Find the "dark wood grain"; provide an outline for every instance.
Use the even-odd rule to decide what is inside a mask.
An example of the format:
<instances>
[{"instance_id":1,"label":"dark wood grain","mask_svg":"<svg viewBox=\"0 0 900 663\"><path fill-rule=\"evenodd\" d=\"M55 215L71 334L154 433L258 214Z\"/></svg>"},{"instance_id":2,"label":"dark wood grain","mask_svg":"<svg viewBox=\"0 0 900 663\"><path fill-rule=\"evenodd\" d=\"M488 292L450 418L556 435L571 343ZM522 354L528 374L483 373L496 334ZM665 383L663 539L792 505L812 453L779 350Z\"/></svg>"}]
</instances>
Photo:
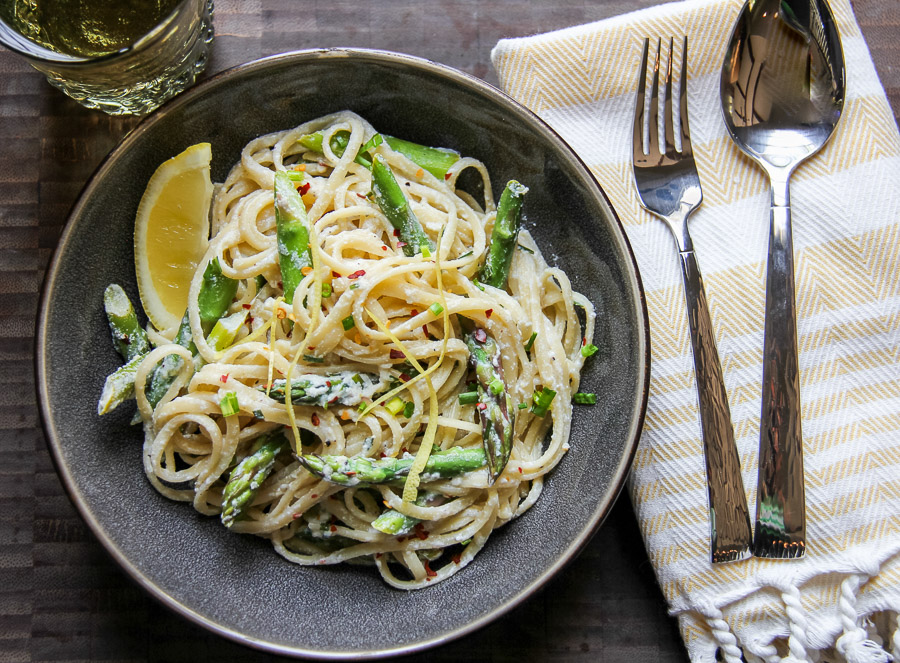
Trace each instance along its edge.
<instances>
[{"instance_id":1,"label":"dark wood grain","mask_svg":"<svg viewBox=\"0 0 900 663\"><path fill-rule=\"evenodd\" d=\"M0 661L182 661L186 662L269 661L276 658L221 639L165 610L132 583L106 555L69 502L57 478L39 426L33 378L33 334L41 279L74 200L97 163L137 121L112 118L85 110L56 91L12 53L0 49L0 420ZM217 0L216 37L209 73L283 50L332 46L370 47L411 53L451 65L497 84L488 54L498 38L527 35L599 19L658 3L654 0L558 0L550 4L539 0L383 1ZM623 497L585 552L541 593L487 628L437 649L403 660L436 663L464 660L493 662L520 661L586 662L685 661L687 657L655 581L627 497ZM900 4L895 0L854 0L854 6L896 119L900 116Z\"/></svg>"}]
</instances>

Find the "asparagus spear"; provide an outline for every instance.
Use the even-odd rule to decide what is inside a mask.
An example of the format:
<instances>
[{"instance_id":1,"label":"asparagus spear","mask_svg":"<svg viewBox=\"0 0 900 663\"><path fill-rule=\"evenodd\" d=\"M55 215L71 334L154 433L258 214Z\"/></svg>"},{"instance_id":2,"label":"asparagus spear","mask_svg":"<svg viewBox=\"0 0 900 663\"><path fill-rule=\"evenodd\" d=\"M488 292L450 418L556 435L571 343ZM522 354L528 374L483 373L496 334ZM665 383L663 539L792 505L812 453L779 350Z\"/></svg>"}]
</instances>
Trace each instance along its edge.
<instances>
[{"instance_id":1,"label":"asparagus spear","mask_svg":"<svg viewBox=\"0 0 900 663\"><path fill-rule=\"evenodd\" d=\"M522 205L524 196L529 188L512 179L507 184L499 202L488 254L479 274L479 280L483 283L499 288L505 287L514 250L517 244L517 236L519 231Z\"/></svg>"},{"instance_id":2,"label":"asparagus spear","mask_svg":"<svg viewBox=\"0 0 900 663\"><path fill-rule=\"evenodd\" d=\"M399 459L389 457L378 459L329 455L304 454L297 456L301 463L313 474L339 485L350 486L360 484L382 484L401 480L406 477L414 461L412 457ZM479 469L485 465L486 461L484 451L480 449L454 447L449 450L431 453L421 477L423 482L454 476Z\"/></svg>"},{"instance_id":3,"label":"asparagus spear","mask_svg":"<svg viewBox=\"0 0 900 663\"><path fill-rule=\"evenodd\" d=\"M246 508L251 505L262 484L272 471L276 457L290 446L288 441L281 432L268 435L263 435L256 439L251 448L251 453L242 460L232 471L224 489L221 518L223 524L228 528L242 516Z\"/></svg>"},{"instance_id":4,"label":"asparagus spear","mask_svg":"<svg viewBox=\"0 0 900 663\"><path fill-rule=\"evenodd\" d=\"M393 150L402 154L418 165L431 173L439 179L444 179L450 167L459 160L460 156L457 152L447 149L430 147L389 136L384 136L385 140Z\"/></svg>"},{"instance_id":5,"label":"asparagus spear","mask_svg":"<svg viewBox=\"0 0 900 663\"><path fill-rule=\"evenodd\" d=\"M134 377L138 367L146 354L151 350L147 332L139 325L133 305L122 288L116 284L110 284L104 292L104 305L114 345L120 354L127 363L108 376L98 403L98 414L102 415L111 411L134 395Z\"/></svg>"},{"instance_id":6,"label":"asparagus spear","mask_svg":"<svg viewBox=\"0 0 900 663\"><path fill-rule=\"evenodd\" d=\"M198 306L202 330L205 336L209 334L215 324L224 314L236 294L238 282L223 275L217 257L206 266L198 298ZM148 380L147 398L153 408L160 401L177 375L183 363L181 357L169 354L156 368ZM185 313L174 342L189 349L197 357L197 349L193 342L188 313Z\"/></svg>"},{"instance_id":7,"label":"asparagus spear","mask_svg":"<svg viewBox=\"0 0 900 663\"><path fill-rule=\"evenodd\" d=\"M448 149L431 147L385 135L384 140L393 150L402 154L418 165L427 170L440 179L444 179L449 169L460 157L458 153ZM299 142L309 150L322 153L324 135L322 131L300 137ZM342 156L349 141L349 132L339 131L333 134L330 141L330 147L337 156ZM361 156L367 150L361 149L355 160L367 167L371 167L371 162Z\"/></svg>"},{"instance_id":8,"label":"asparagus spear","mask_svg":"<svg viewBox=\"0 0 900 663\"><path fill-rule=\"evenodd\" d=\"M285 301L290 305L295 290L304 277L304 269L312 267L312 259L309 241L309 223L305 205L293 182L285 171L278 171L275 176L274 196L275 200L277 243Z\"/></svg>"},{"instance_id":9,"label":"asparagus spear","mask_svg":"<svg viewBox=\"0 0 900 663\"><path fill-rule=\"evenodd\" d=\"M290 387L291 403L296 404L326 406L332 404L350 406L359 404L363 398L371 398L382 382L378 375L353 371L343 371L329 375L305 374L292 378ZM278 379L273 382L268 394L272 399L283 403L286 399L286 380ZM260 387L260 391L265 391L266 387Z\"/></svg>"},{"instance_id":10,"label":"asparagus spear","mask_svg":"<svg viewBox=\"0 0 900 663\"><path fill-rule=\"evenodd\" d=\"M123 402L133 397L135 373L146 355L142 354L136 356L107 377L98 404L98 415L106 414L116 408Z\"/></svg>"},{"instance_id":11,"label":"asparagus spear","mask_svg":"<svg viewBox=\"0 0 900 663\"><path fill-rule=\"evenodd\" d=\"M403 251L406 256L413 256L421 252L423 246L427 246L429 250L434 250L434 245L425 233L385 160L381 155L376 155L373 160L372 171L372 190L376 202L393 227L399 231L400 240L404 242Z\"/></svg>"},{"instance_id":12,"label":"asparagus spear","mask_svg":"<svg viewBox=\"0 0 900 663\"><path fill-rule=\"evenodd\" d=\"M410 532L421 520L404 514L394 509L388 509L372 522L373 528L386 534L395 535L401 535ZM447 502L446 496L435 492L425 492L419 495L415 503L418 506L437 506Z\"/></svg>"},{"instance_id":13,"label":"asparagus spear","mask_svg":"<svg viewBox=\"0 0 900 663\"><path fill-rule=\"evenodd\" d=\"M109 284L104 293L104 305L110 328L114 345L125 361L129 362L139 355L143 355L150 351L150 343L147 333L138 322L134 307L123 289L117 284Z\"/></svg>"},{"instance_id":14,"label":"asparagus spear","mask_svg":"<svg viewBox=\"0 0 900 663\"><path fill-rule=\"evenodd\" d=\"M483 434L483 445L491 478L494 482L500 475L508 462L512 446L512 436L514 428L514 411L511 398L503 378L500 360L500 348L496 341L482 330L477 329L464 337L469 351L469 366L474 369L477 378L478 408Z\"/></svg>"}]
</instances>

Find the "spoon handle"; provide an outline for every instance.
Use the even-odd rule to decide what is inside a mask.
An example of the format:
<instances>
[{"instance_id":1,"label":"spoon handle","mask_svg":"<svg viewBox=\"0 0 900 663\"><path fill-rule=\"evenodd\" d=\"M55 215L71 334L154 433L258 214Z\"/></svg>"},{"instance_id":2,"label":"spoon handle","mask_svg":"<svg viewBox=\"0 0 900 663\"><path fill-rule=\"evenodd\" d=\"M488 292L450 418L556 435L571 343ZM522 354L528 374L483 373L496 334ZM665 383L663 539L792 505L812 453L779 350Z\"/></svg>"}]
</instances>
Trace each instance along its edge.
<instances>
[{"instance_id":1,"label":"spoon handle","mask_svg":"<svg viewBox=\"0 0 900 663\"><path fill-rule=\"evenodd\" d=\"M782 182L773 177L771 217L767 271L763 358L762 398L754 554L759 557L776 558L796 558L804 555L806 544L806 525L799 374L791 219L788 175Z\"/></svg>"},{"instance_id":2,"label":"spoon handle","mask_svg":"<svg viewBox=\"0 0 900 663\"><path fill-rule=\"evenodd\" d=\"M751 557L751 528L748 507L744 490L737 447L735 443L729 405L702 278L694 250L681 250L680 255L697 385L702 436L706 466L710 522L711 561L715 563L741 560Z\"/></svg>"}]
</instances>

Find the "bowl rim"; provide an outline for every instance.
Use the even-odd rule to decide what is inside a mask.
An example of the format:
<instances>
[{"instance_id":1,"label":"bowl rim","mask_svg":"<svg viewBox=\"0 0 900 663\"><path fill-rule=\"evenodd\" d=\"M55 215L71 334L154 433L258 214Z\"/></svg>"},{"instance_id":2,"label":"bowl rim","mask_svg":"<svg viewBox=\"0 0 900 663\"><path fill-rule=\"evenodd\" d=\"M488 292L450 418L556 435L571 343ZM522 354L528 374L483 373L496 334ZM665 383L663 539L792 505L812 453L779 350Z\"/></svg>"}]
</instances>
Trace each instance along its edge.
<instances>
[{"instance_id":1,"label":"bowl rim","mask_svg":"<svg viewBox=\"0 0 900 663\"><path fill-rule=\"evenodd\" d=\"M170 100L141 120L131 131L124 135L88 178L67 216L65 225L45 274L40 293L35 338L34 368L40 421L55 469L71 502L104 549L125 573L151 596L173 612L222 637L271 654L320 660L373 660L421 652L447 643L477 631L517 607L541 589L579 554L600 528L624 487L638 444L646 415L651 371L649 320L645 293L637 261L623 226L613 205L590 169L567 142L539 116L493 85L461 70L420 57L386 50L338 47L288 51L252 60L218 72ZM617 464L607 498L597 503L595 521L570 543L565 553L561 555L534 580L505 601L471 622L437 636L396 647L363 651L312 649L259 639L240 632L196 611L167 593L138 569L107 535L104 527L89 509L61 454L49 402L47 387L48 316L62 256L74 232L74 219L79 216L93 192L121 154L163 118L235 77L287 63L300 63L313 60L352 58L379 64L404 65L447 79L493 99L506 110L549 138L583 174L606 204L618 233L619 248L633 268L624 272L632 281L632 299L637 313L638 407L631 419L624 453Z\"/></svg>"}]
</instances>

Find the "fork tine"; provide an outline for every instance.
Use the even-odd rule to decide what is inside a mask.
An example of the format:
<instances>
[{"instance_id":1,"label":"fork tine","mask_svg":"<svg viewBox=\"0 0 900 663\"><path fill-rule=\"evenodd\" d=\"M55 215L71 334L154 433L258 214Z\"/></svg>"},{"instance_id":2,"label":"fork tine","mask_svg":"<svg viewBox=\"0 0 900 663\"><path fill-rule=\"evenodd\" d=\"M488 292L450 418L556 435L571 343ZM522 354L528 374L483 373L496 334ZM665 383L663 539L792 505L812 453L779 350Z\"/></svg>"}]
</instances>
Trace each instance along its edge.
<instances>
[{"instance_id":1,"label":"fork tine","mask_svg":"<svg viewBox=\"0 0 900 663\"><path fill-rule=\"evenodd\" d=\"M644 122L645 100L646 78L648 62L648 58L649 38L644 38L637 92L635 102L633 134L632 140L633 144L633 163L639 162L644 157L643 140L643 130Z\"/></svg>"},{"instance_id":2,"label":"fork tine","mask_svg":"<svg viewBox=\"0 0 900 663\"><path fill-rule=\"evenodd\" d=\"M664 133L665 155L674 156L676 150L673 123L674 119L673 112L672 94L673 46L673 38L670 38L668 61L666 69L665 82L664 113Z\"/></svg>"},{"instance_id":3,"label":"fork tine","mask_svg":"<svg viewBox=\"0 0 900 663\"><path fill-rule=\"evenodd\" d=\"M682 149L682 154L687 157L692 157L692 147L690 137L690 132L688 115L687 98L688 58L687 54L688 50L688 39L685 35L683 43L682 64L680 82L680 121Z\"/></svg>"},{"instance_id":4,"label":"fork tine","mask_svg":"<svg viewBox=\"0 0 900 663\"><path fill-rule=\"evenodd\" d=\"M661 40L658 39L655 59L651 92L649 122L649 155L652 157L660 154L659 143L659 71Z\"/></svg>"}]
</instances>

